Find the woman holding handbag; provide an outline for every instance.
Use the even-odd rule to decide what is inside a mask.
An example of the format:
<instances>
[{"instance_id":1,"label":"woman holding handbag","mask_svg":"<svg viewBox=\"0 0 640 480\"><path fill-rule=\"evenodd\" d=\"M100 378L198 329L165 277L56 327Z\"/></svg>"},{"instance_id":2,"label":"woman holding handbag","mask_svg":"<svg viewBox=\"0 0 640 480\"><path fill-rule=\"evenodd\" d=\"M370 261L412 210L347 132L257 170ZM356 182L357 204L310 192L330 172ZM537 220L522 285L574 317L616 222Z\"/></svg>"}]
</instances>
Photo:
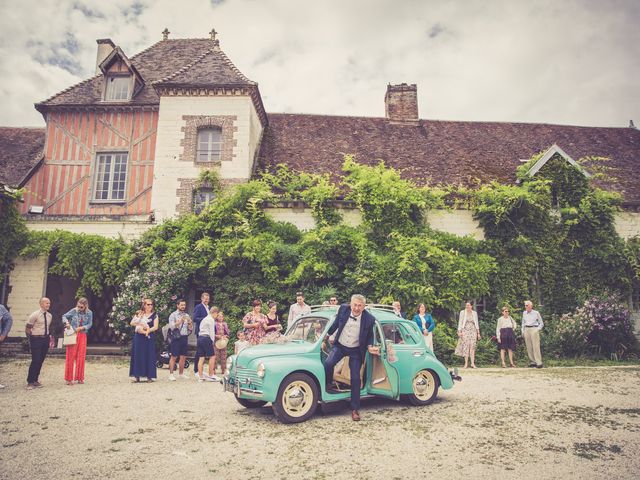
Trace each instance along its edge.
<instances>
[{"instance_id":1,"label":"woman holding handbag","mask_svg":"<svg viewBox=\"0 0 640 480\"><path fill-rule=\"evenodd\" d=\"M65 328L64 337L66 349L65 374L65 380L68 385L72 385L74 380L79 384L84 384L84 376L87 340L87 333L92 326L93 315L91 310L88 307L88 300L82 297L77 300L77 306L64 314L62 318ZM75 335L75 343L72 342Z\"/></svg>"}]
</instances>

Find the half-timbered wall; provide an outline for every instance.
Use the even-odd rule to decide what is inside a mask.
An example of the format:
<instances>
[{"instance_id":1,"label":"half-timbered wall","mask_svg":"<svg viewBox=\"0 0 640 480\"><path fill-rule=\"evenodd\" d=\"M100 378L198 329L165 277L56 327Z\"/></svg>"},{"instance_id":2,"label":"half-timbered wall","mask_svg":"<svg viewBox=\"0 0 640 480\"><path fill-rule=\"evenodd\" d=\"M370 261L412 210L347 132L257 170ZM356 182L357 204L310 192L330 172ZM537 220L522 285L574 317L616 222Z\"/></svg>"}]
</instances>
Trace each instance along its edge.
<instances>
[{"instance_id":1,"label":"half-timbered wall","mask_svg":"<svg viewBox=\"0 0 640 480\"><path fill-rule=\"evenodd\" d=\"M99 111L78 111L52 112L48 114L44 163L26 184L22 210L25 214L31 205L43 205L45 215L138 215L151 213L151 195L158 115L157 110L141 110L106 109ZM125 200L121 203L93 203L94 174L96 155L102 152L128 152L128 157Z\"/></svg>"}]
</instances>

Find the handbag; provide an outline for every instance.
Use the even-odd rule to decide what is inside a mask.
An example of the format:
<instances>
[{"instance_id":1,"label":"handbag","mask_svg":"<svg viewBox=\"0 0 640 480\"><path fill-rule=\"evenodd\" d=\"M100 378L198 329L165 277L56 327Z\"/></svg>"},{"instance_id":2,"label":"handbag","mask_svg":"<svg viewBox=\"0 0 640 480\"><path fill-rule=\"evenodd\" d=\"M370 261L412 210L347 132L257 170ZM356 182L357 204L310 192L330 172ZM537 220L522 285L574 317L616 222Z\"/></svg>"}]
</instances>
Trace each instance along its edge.
<instances>
[{"instance_id":1,"label":"handbag","mask_svg":"<svg viewBox=\"0 0 640 480\"><path fill-rule=\"evenodd\" d=\"M228 339L226 338L222 338L215 341L215 348L221 350L226 348L228 344Z\"/></svg>"},{"instance_id":2,"label":"handbag","mask_svg":"<svg viewBox=\"0 0 640 480\"><path fill-rule=\"evenodd\" d=\"M75 331L71 334L66 334L66 331L63 337L63 346L66 347L74 345L78 344L77 343L77 334Z\"/></svg>"},{"instance_id":3,"label":"handbag","mask_svg":"<svg viewBox=\"0 0 640 480\"><path fill-rule=\"evenodd\" d=\"M169 332L169 339L170 341L177 340L181 338L180 328L176 328L174 329L170 329Z\"/></svg>"}]
</instances>

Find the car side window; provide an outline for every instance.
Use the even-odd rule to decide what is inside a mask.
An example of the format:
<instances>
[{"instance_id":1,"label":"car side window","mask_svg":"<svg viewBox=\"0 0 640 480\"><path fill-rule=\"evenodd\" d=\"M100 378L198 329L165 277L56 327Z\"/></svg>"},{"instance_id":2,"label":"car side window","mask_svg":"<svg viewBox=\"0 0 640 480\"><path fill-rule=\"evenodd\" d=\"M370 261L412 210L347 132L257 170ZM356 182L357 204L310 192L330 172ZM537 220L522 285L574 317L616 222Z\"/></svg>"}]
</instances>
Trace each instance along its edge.
<instances>
[{"instance_id":1,"label":"car side window","mask_svg":"<svg viewBox=\"0 0 640 480\"><path fill-rule=\"evenodd\" d=\"M383 325L383 333L386 341L390 341L394 344L414 344L417 343L405 326L400 323L394 323L396 322Z\"/></svg>"}]
</instances>

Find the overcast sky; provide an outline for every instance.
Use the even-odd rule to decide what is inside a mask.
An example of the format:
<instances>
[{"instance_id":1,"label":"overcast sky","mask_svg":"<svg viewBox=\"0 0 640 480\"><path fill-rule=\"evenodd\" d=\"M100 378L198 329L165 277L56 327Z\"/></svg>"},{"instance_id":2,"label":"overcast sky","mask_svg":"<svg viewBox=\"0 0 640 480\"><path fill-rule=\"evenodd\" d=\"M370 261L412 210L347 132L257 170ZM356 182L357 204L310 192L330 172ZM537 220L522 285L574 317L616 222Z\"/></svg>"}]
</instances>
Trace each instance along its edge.
<instances>
[{"instance_id":1,"label":"overcast sky","mask_svg":"<svg viewBox=\"0 0 640 480\"><path fill-rule=\"evenodd\" d=\"M161 39L161 31L168 26L172 38L205 38L213 27L218 31L222 49L248 78L258 82L267 112L321 113L341 115L384 116L384 95L387 83L417 83L421 119L554 123L579 125L627 127L631 118L640 126L640 0L469 0L461 1L399 0L78 0L0 0L0 126L42 126L45 122L32 105L94 74L97 38L111 38L129 57Z\"/></svg>"}]
</instances>

